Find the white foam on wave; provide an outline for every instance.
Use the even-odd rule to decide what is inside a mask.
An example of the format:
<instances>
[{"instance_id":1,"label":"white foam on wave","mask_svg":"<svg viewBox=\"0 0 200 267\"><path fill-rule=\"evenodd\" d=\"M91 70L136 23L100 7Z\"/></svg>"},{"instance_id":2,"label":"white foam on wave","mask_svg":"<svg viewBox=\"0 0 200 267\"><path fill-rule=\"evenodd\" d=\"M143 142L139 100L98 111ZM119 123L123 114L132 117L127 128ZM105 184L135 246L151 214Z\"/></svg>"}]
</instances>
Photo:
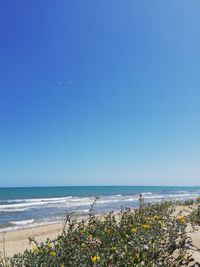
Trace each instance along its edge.
<instances>
[{"instance_id":1,"label":"white foam on wave","mask_svg":"<svg viewBox=\"0 0 200 267\"><path fill-rule=\"evenodd\" d=\"M152 195L152 192L145 192L143 193L141 194L143 195Z\"/></svg>"},{"instance_id":2,"label":"white foam on wave","mask_svg":"<svg viewBox=\"0 0 200 267\"><path fill-rule=\"evenodd\" d=\"M0 209L0 215L2 213L6 213L6 212L10 213L15 212L22 212L27 210L30 208L16 208L18 209L14 208L4 208Z\"/></svg>"},{"instance_id":3,"label":"white foam on wave","mask_svg":"<svg viewBox=\"0 0 200 267\"><path fill-rule=\"evenodd\" d=\"M48 204L48 202L36 202L32 203L22 203L18 204L0 205L0 210L3 209L16 208L20 208L29 207L34 205L35 206L41 205Z\"/></svg>"},{"instance_id":4,"label":"white foam on wave","mask_svg":"<svg viewBox=\"0 0 200 267\"><path fill-rule=\"evenodd\" d=\"M62 198L42 199L36 199L32 200L32 199L26 201L22 203L8 204L8 203L4 205L0 205L0 211L1 213L10 212L10 213L15 212L20 212L25 211L31 209L50 208L75 208L79 206L90 206L94 199L94 197L72 197L67 197L66 198Z\"/></svg>"},{"instance_id":5,"label":"white foam on wave","mask_svg":"<svg viewBox=\"0 0 200 267\"><path fill-rule=\"evenodd\" d=\"M124 199L124 201L129 202L134 202L138 200L139 199L133 198L126 198L128 199Z\"/></svg>"},{"instance_id":6,"label":"white foam on wave","mask_svg":"<svg viewBox=\"0 0 200 267\"><path fill-rule=\"evenodd\" d=\"M55 223L63 220L64 216L63 211L66 210L75 211L75 213L85 216L86 213L88 213L90 205L94 200L94 196L81 197L69 196L65 197L49 198L19 199L9 200L4 204L0 202L0 213L13 212L21 212L26 211L32 209L38 209L37 212L41 212L42 216L48 217L50 213L48 213L48 208L52 208L53 213L49 216L56 215L50 218L44 218L24 220L19 220L23 218L20 216L18 216L14 219L14 215L12 215L12 221L8 222L14 225L9 227L0 229L0 232L6 231L10 231L25 228L35 227L37 226ZM119 194L117 195L113 195L101 196L97 201L95 208L97 212L106 210L107 211L114 209L117 209L123 206L137 207L139 196L140 195L132 193L134 194L124 195ZM195 199L200 193L196 192L180 192L174 192L166 193L162 192L163 194L149 192L145 192L142 194L146 203L153 203L160 202L164 200L178 200ZM34 218L35 210L30 213L28 218ZM60 213L59 217L55 217ZM42 209L44 209L44 214Z\"/></svg>"},{"instance_id":7,"label":"white foam on wave","mask_svg":"<svg viewBox=\"0 0 200 267\"><path fill-rule=\"evenodd\" d=\"M16 221L14 221L9 222L15 225L23 225L32 224L34 221L34 219L32 219L28 220Z\"/></svg>"},{"instance_id":8,"label":"white foam on wave","mask_svg":"<svg viewBox=\"0 0 200 267\"><path fill-rule=\"evenodd\" d=\"M79 202L86 201L90 200L91 202L91 199L94 199L94 197L74 197L69 200L71 202L76 202L81 201Z\"/></svg>"},{"instance_id":9,"label":"white foam on wave","mask_svg":"<svg viewBox=\"0 0 200 267\"><path fill-rule=\"evenodd\" d=\"M89 209L81 209L83 210L79 210L76 212L80 214L83 213L89 213Z\"/></svg>"},{"instance_id":10,"label":"white foam on wave","mask_svg":"<svg viewBox=\"0 0 200 267\"><path fill-rule=\"evenodd\" d=\"M0 213L4 213L23 212L31 209L52 208L70 209L82 207L89 207L94 200L94 196L83 197L79 197L65 196L67 197L47 198L21 199L8 200L6 204L0 204ZM116 195L101 196L97 201L97 208L100 207L112 208L112 204L116 206L117 204L122 205L126 202L138 202L138 198L139 198L138 194L128 195L123 195L120 194ZM175 200L194 199L200 195L196 192L183 192L185 193L179 191L174 194L173 193L169 194L154 194L151 192L144 192L142 195L146 201L158 201L163 199L167 200L171 199Z\"/></svg>"},{"instance_id":11,"label":"white foam on wave","mask_svg":"<svg viewBox=\"0 0 200 267\"><path fill-rule=\"evenodd\" d=\"M160 199L161 197L161 199L165 197L164 195L154 195L146 197L146 199Z\"/></svg>"},{"instance_id":12,"label":"white foam on wave","mask_svg":"<svg viewBox=\"0 0 200 267\"><path fill-rule=\"evenodd\" d=\"M116 194L118 195L112 195L107 197L114 198L118 197L117 198L122 197L122 195L120 194Z\"/></svg>"},{"instance_id":13,"label":"white foam on wave","mask_svg":"<svg viewBox=\"0 0 200 267\"><path fill-rule=\"evenodd\" d=\"M23 211L27 210L29 208L33 208L39 206L53 205L60 204L64 204L71 200L73 198L71 197L63 197L59 198L50 198L36 199L32 199L16 200L10 200L6 203L8 204L0 205L0 212L4 212L6 211L8 212ZM21 203L18 203L19 202ZM10 203L12 204L9 204ZM13 204L14 203L16 204Z\"/></svg>"},{"instance_id":14,"label":"white foam on wave","mask_svg":"<svg viewBox=\"0 0 200 267\"><path fill-rule=\"evenodd\" d=\"M34 201L41 202L51 202L64 201L68 199L70 199L73 197L71 196L66 196L68 197L64 197L50 198L37 198L29 199L25 199L22 201L29 202L36 202Z\"/></svg>"},{"instance_id":15,"label":"white foam on wave","mask_svg":"<svg viewBox=\"0 0 200 267\"><path fill-rule=\"evenodd\" d=\"M177 198L181 198L185 199L192 198L190 199L198 197L200 195L197 193L186 193L182 194L171 194L164 196L168 198L174 198L172 199Z\"/></svg>"},{"instance_id":16,"label":"white foam on wave","mask_svg":"<svg viewBox=\"0 0 200 267\"><path fill-rule=\"evenodd\" d=\"M116 203L120 201L117 199L102 199L101 201L101 199L97 201L97 204L101 204L112 203Z\"/></svg>"}]
</instances>

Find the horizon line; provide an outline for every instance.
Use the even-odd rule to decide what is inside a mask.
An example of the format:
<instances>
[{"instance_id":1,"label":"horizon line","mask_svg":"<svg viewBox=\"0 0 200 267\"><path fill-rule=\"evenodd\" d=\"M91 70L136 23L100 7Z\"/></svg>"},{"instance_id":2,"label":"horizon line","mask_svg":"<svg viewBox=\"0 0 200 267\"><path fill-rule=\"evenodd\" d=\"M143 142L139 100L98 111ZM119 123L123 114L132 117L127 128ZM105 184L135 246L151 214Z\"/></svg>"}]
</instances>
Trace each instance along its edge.
<instances>
[{"instance_id":1,"label":"horizon line","mask_svg":"<svg viewBox=\"0 0 200 267\"><path fill-rule=\"evenodd\" d=\"M110 184L112 185L41 185L23 186L0 186L0 189L4 189L19 188L45 188L62 187L200 187L200 185L125 185L114 185Z\"/></svg>"}]
</instances>

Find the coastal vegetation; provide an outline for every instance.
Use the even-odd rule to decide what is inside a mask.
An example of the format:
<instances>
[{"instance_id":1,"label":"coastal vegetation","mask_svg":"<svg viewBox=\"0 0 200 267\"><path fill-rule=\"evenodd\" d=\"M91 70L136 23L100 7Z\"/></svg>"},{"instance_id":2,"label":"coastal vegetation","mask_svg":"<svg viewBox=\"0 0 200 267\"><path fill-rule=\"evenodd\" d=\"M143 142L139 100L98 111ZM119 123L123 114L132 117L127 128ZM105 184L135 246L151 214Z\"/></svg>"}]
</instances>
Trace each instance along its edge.
<instances>
[{"instance_id":1,"label":"coastal vegetation","mask_svg":"<svg viewBox=\"0 0 200 267\"><path fill-rule=\"evenodd\" d=\"M198 205L197 208L192 211L189 216L188 215L189 220L194 227L196 226L200 226L200 205Z\"/></svg>"},{"instance_id":2,"label":"coastal vegetation","mask_svg":"<svg viewBox=\"0 0 200 267\"><path fill-rule=\"evenodd\" d=\"M26 250L24 253L16 255L9 260L2 257L0 265L2 267L79 267L139 267L143 266L148 267L168 267L187 266L191 260L190 256L187 251L191 241L187 235L186 228L188 223L200 224L200 212L199 199L192 204L197 206L190 215L186 216L181 213L176 213L176 205L172 202L163 202L151 205L142 203L138 209L132 210L127 208L122 210L118 213L111 212L101 217L95 216L94 209L96 200L91 206L88 218L80 221L67 214L62 234L54 240L48 240L42 243L38 243L33 239L29 240L35 244L32 250ZM182 203L182 205L191 205L191 202L186 203Z\"/></svg>"}]
</instances>

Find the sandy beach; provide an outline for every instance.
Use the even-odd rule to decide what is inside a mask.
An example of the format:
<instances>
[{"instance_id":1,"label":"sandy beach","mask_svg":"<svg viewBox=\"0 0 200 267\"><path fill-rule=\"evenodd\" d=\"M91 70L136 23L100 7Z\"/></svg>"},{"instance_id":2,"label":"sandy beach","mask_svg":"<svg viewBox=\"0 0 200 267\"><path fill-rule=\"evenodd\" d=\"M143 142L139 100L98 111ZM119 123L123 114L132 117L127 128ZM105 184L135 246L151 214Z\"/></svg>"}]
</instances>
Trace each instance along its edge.
<instances>
[{"instance_id":1,"label":"sandy beach","mask_svg":"<svg viewBox=\"0 0 200 267\"><path fill-rule=\"evenodd\" d=\"M52 224L46 225L30 228L12 231L4 233L0 233L0 251L3 252L3 246L4 234L5 236L5 243L4 241L5 247L5 253L7 257L10 257L17 253L22 252L26 249L31 249L33 245L33 244L29 245L29 237L33 237L39 242L45 241L47 238L52 239L56 238L59 234L61 234L63 227L63 223L55 223L57 224Z\"/></svg>"}]
</instances>

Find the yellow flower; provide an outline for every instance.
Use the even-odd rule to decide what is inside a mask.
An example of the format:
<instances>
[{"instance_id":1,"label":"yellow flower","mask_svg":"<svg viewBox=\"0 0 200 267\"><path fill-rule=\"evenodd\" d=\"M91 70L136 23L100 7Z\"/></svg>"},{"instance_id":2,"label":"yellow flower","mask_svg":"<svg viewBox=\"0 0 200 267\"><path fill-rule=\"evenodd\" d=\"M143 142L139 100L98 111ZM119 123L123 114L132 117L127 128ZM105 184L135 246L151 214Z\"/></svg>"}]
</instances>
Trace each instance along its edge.
<instances>
[{"instance_id":1,"label":"yellow flower","mask_svg":"<svg viewBox=\"0 0 200 267\"><path fill-rule=\"evenodd\" d=\"M99 260L100 262L100 257L98 255L94 255L96 256L91 257L91 261L94 263L98 262Z\"/></svg>"},{"instance_id":2,"label":"yellow flower","mask_svg":"<svg viewBox=\"0 0 200 267\"><path fill-rule=\"evenodd\" d=\"M49 254L52 256L56 256L56 252L54 251L53 251Z\"/></svg>"},{"instance_id":3,"label":"yellow flower","mask_svg":"<svg viewBox=\"0 0 200 267\"><path fill-rule=\"evenodd\" d=\"M111 248L112 251L116 251L116 247L114 246L112 247Z\"/></svg>"},{"instance_id":4,"label":"yellow flower","mask_svg":"<svg viewBox=\"0 0 200 267\"><path fill-rule=\"evenodd\" d=\"M145 225L141 225L144 230L146 230L150 229L150 226L147 224L143 224Z\"/></svg>"},{"instance_id":5,"label":"yellow flower","mask_svg":"<svg viewBox=\"0 0 200 267\"><path fill-rule=\"evenodd\" d=\"M64 267L64 263L63 262L60 266L60 267Z\"/></svg>"},{"instance_id":6,"label":"yellow flower","mask_svg":"<svg viewBox=\"0 0 200 267\"><path fill-rule=\"evenodd\" d=\"M49 242L47 245L48 248L52 248L52 246Z\"/></svg>"},{"instance_id":7,"label":"yellow flower","mask_svg":"<svg viewBox=\"0 0 200 267\"><path fill-rule=\"evenodd\" d=\"M137 253L134 257L133 255L133 259L137 261L140 259L139 255Z\"/></svg>"},{"instance_id":8,"label":"yellow flower","mask_svg":"<svg viewBox=\"0 0 200 267\"><path fill-rule=\"evenodd\" d=\"M177 216L176 219L177 222L183 224L187 221L186 220L184 216Z\"/></svg>"},{"instance_id":9,"label":"yellow flower","mask_svg":"<svg viewBox=\"0 0 200 267\"><path fill-rule=\"evenodd\" d=\"M106 232L109 236L110 235L113 233L112 229L107 229Z\"/></svg>"},{"instance_id":10,"label":"yellow flower","mask_svg":"<svg viewBox=\"0 0 200 267\"><path fill-rule=\"evenodd\" d=\"M87 248L87 244L86 243L82 243L81 246L83 248Z\"/></svg>"},{"instance_id":11,"label":"yellow flower","mask_svg":"<svg viewBox=\"0 0 200 267\"><path fill-rule=\"evenodd\" d=\"M161 219L160 216L156 215L153 217L155 221L159 221Z\"/></svg>"},{"instance_id":12,"label":"yellow flower","mask_svg":"<svg viewBox=\"0 0 200 267\"><path fill-rule=\"evenodd\" d=\"M33 247L32 252L34 253L38 251L38 249L35 245L35 247Z\"/></svg>"},{"instance_id":13,"label":"yellow flower","mask_svg":"<svg viewBox=\"0 0 200 267\"><path fill-rule=\"evenodd\" d=\"M91 234L88 236L88 240L91 241L93 240L93 236Z\"/></svg>"},{"instance_id":14,"label":"yellow flower","mask_svg":"<svg viewBox=\"0 0 200 267\"><path fill-rule=\"evenodd\" d=\"M132 234L135 234L137 231L137 229L133 228L131 230Z\"/></svg>"}]
</instances>

